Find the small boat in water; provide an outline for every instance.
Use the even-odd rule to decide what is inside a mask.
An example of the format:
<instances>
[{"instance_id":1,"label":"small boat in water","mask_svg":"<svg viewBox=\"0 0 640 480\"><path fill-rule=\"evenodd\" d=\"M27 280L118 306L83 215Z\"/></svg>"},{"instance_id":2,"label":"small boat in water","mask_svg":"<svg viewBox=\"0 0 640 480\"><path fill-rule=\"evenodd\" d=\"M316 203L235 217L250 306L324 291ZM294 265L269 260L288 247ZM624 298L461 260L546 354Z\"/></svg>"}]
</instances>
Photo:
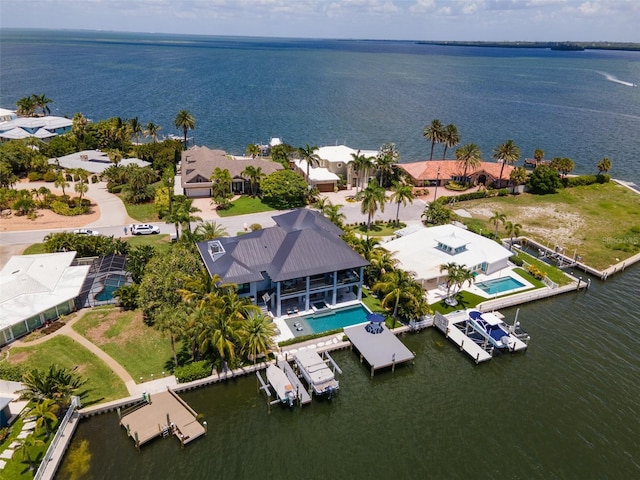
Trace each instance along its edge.
<instances>
[{"instance_id":1,"label":"small boat in water","mask_svg":"<svg viewBox=\"0 0 640 480\"><path fill-rule=\"evenodd\" d=\"M339 383L335 378L335 374L329 367L326 362L317 352L310 350L295 353L294 359L301 374L315 395L331 398L339 390Z\"/></svg>"},{"instance_id":2,"label":"small boat in water","mask_svg":"<svg viewBox=\"0 0 640 480\"><path fill-rule=\"evenodd\" d=\"M289 406L293 406L296 398L296 394L292 385L285 373L285 372L275 365L270 365L266 370L266 376L268 381L274 389L281 402Z\"/></svg>"},{"instance_id":3,"label":"small boat in water","mask_svg":"<svg viewBox=\"0 0 640 480\"><path fill-rule=\"evenodd\" d=\"M496 348L513 350L515 343L514 338L512 338L509 326L492 313L484 313L472 309L469 313L469 324L473 329L477 333Z\"/></svg>"}]
</instances>

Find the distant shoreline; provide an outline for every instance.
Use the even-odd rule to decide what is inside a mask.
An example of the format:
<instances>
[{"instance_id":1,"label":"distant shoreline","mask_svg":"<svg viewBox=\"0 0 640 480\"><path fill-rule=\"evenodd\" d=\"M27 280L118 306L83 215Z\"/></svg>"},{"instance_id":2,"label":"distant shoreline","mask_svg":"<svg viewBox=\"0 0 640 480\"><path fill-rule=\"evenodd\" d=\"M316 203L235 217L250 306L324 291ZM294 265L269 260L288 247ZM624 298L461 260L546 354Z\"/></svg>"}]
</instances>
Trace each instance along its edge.
<instances>
[{"instance_id":1,"label":"distant shoreline","mask_svg":"<svg viewBox=\"0 0 640 480\"><path fill-rule=\"evenodd\" d=\"M509 41L498 42L482 41L416 41L415 43L421 45L454 46L470 47L513 48L529 48L546 49L564 51L605 50L640 51L640 43L626 42L531 42Z\"/></svg>"}]
</instances>

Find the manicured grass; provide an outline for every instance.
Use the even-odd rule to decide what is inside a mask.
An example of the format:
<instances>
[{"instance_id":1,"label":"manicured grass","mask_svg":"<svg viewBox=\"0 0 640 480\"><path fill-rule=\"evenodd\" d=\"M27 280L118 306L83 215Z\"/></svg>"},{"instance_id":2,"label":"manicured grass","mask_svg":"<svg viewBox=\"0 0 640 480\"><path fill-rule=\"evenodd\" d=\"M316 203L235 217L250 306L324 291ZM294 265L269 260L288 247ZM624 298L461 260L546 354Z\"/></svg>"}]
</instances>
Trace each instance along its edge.
<instances>
[{"instance_id":1,"label":"manicured grass","mask_svg":"<svg viewBox=\"0 0 640 480\"><path fill-rule=\"evenodd\" d=\"M533 265L546 274L549 279L561 286L571 283L571 280L559 269L552 265L550 265L531 256L523 252L517 252L516 256ZM526 279L535 285L535 282L542 283L523 270L517 272Z\"/></svg>"},{"instance_id":2,"label":"manicured grass","mask_svg":"<svg viewBox=\"0 0 640 480\"><path fill-rule=\"evenodd\" d=\"M45 245L44 243L37 243L31 245L24 250L23 255L41 254L48 253L46 250Z\"/></svg>"},{"instance_id":3,"label":"manicured grass","mask_svg":"<svg viewBox=\"0 0 640 480\"><path fill-rule=\"evenodd\" d=\"M495 227L487 221L494 210L505 214L507 221L522 224L521 234L553 248L557 242L569 256L573 256L574 251L581 256L583 262L598 269L603 269L609 266L640 252L640 196L614 183L609 183L564 189L555 194L542 196L527 194L461 202L457 203L457 208L472 209L477 208L487 212L487 216L474 215L474 222L483 221L483 229L493 232ZM499 235L507 237L501 225L498 231Z\"/></svg>"},{"instance_id":4,"label":"manicured grass","mask_svg":"<svg viewBox=\"0 0 640 480\"><path fill-rule=\"evenodd\" d=\"M29 463L25 460L21 451L17 451L10 460L5 460L6 464L2 471L2 478L20 480L32 479L35 472L29 471ZM49 439L45 438L46 433L43 429L37 433L34 433L38 439L43 441L45 445L32 447L29 451L30 456L36 465L41 461L49 445L53 439L53 434L49 435ZM21 416L16 420L12 426L12 432L0 447L0 451L4 451L12 441L18 441L17 436L21 431L25 419ZM57 427L57 421L51 425L54 432Z\"/></svg>"},{"instance_id":5,"label":"manicured grass","mask_svg":"<svg viewBox=\"0 0 640 480\"><path fill-rule=\"evenodd\" d=\"M458 302L457 306L450 306L446 304L444 299L436 303L429 305L434 312L438 312L445 314L458 310L462 310L474 307L480 303L487 300L486 298L474 294L465 290L464 290L459 293L455 297Z\"/></svg>"},{"instance_id":6,"label":"manicured grass","mask_svg":"<svg viewBox=\"0 0 640 480\"><path fill-rule=\"evenodd\" d=\"M42 370L48 369L51 364L56 364L61 367L72 369L78 365L77 373L88 382L84 386L86 393L82 398L83 405L105 402L128 396L128 392L122 380L110 370L108 366L89 351L68 337L59 334L40 344L24 347L14 347L10 349L8 361L14 364L22 364L28 369L36 368Z\"/></svg>"},{"instance_id":7,"label":"manicured grass","mask_svg":"<svg viewBox=\"0 0 640 480\"><path fill-rule=\"evenodd\" d=\"M169 250L171 246L171 239L170 235L164 234L157 235L140 235L128 237L124 240L132 247L147 245L150 245L154 247L161 253L163 253Z\"/></svg>"},{"instance_id":8,"label":"manicured grass","mask_svg":"<svg viewBox=\"0 0 640 480\"><path fill-rule=\"evenodd\" d=\"M125 201L123 194L119 193L117 195L122 201L129 216L139 222L156 222L160 220L154 202L150 202L138 204L133 204Z\"/></svg>"},{"instance_id":9,"label":"manicured grass","mask_svg":"<svg viewBox=\"0 0 640 480\"><path fill-rule=\"evenodd\" d=\"M263 203L259 197L253 198L250 196L242 196L232 202L229 208L224 210L217 210L218 215L221 217L227 217L247 214L265 212L274 210L273 208Z\"/></svg>"},{"instance_id":10,"label":"manicured grass","mask_svg":"<svg viewBox=\"0 0 640 480\"><path fill-rule=\"evenodd\" d=\"M147 326L143 321L141 311L121 311L112 307L93 309L80 320L74 324L73 329L99 347L112 357L133 377L136 382L145 381L161 377L163 373L168 374L172 363L172 354L169 339L155 328ZM179 351L181 345L177 344L175 348Z\"/></svg>"},{"instance_id":11,"label":"manicured grass","mask_svg":"<svg viewBox=\"0 0 640 480\"><path fill-rule=\"evenodd\" d=\"M362 302L372 313L387 313L385 309L381 305L380 300L371 294L369 290L363 287Z\"/></svg>"},{"instance_id":12,"label":"manicured grass","mask_svg":"<svg viewBox=\"0 0 640 480\"><path fill-rule=\"evenodd\" d=\"M406 225L402 223L398 226L391 224L384 223L382 224L372 224L369 230L366 228L366 224L353 227L354 231L359 234L363 235L367 235L372 237L381 236L393 236L395 231L405 227Z\"/></svg>"}]
</instances>

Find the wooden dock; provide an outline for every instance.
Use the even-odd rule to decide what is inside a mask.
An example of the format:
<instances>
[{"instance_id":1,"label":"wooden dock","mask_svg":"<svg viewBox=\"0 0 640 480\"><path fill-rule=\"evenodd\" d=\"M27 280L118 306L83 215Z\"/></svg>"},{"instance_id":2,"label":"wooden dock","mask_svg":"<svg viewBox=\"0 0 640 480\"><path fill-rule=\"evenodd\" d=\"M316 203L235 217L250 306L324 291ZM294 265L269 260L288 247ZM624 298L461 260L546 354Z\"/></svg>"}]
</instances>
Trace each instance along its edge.
<instances>
[{"instance_id":1,"label":"wooden dock","mask_svg":"<svg viewBox=\"0 0 640 480\"><path fill-rule=\"evenodd\" d=\"M147 401L125 413L121 416L120 424L125 427L129 436L134 439L137 448L157 437L162 436L175 435L183 446L206 433L206 427L197 421L197 415L179 396L169 389L165 392L157 393L152 396L147 396Z\"/></svg>"}]
</instances>

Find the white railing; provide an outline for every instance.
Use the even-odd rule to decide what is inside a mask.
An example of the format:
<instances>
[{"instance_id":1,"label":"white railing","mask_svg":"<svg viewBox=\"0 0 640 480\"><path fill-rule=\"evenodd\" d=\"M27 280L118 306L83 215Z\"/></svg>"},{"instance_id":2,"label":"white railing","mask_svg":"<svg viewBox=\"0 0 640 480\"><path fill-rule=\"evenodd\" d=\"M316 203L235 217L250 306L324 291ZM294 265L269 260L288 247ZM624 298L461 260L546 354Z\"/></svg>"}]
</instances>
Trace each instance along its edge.
<instances>
[{"instance_id":1,"label":"white railing","mask_svg":"<svg viewBox=\"0 0 640 480\"><path fill-rule=\"evenodd\" d=\"M41 462L37 471L34 476L34 480L40 480L44 478L45 472L48 464L52 459L57 446L61 439L64 435L64 431L73 416L77 414L76 410L80 407L79 397L73 396L71 402L71 404L65 415L60 423L52 441L47 450ZM68 442L70 439L70 435L67 440Z\"/></svg>"}]
</instances>

